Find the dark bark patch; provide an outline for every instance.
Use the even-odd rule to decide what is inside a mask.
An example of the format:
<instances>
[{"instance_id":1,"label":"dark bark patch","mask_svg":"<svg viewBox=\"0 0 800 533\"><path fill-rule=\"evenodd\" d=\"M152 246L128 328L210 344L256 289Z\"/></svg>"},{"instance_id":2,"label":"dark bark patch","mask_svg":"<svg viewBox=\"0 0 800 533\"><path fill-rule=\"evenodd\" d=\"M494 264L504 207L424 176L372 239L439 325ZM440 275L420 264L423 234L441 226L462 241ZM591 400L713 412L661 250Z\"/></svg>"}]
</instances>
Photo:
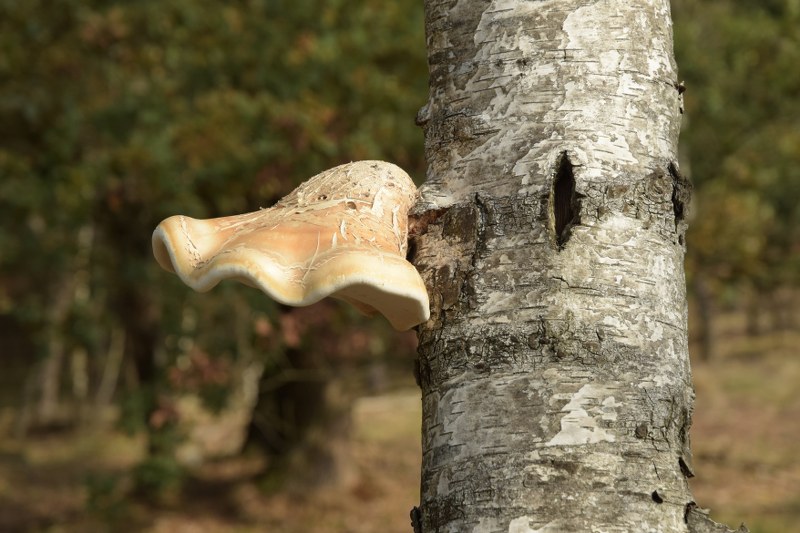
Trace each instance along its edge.
<instances>
[{"instance_id":1,"label":"dark bark patch","mask_svg":"<svg viewBox=\"0 0 800 533\"><path fill-rule=\"evenodd\" d=\"M539 334L537 333L533 333L528 336L527 343L529 348L534 349L538 348L540 343L539 338Z\"/></svg>"},{"instance_id":2,"label":"dark bark patch","mask_svg":"<svg viewBox=\"0 0 800 533\"><path fill-rule=\"evenodd\" d=\"M410 514L411 524L413 529L413 533L422 533L422 514L420 508L415 506L411 509Z\"/></svg>"},{"instance_id":3,"label":"dark bark patch","mask_svg":"<svg viewBox=\"0 0 800 533\"><path fill-rule=\"evenodd\" d=\"M664 502L663 498L659 495L657 491L653 491L651 495L652 498L654 502L658 504L662 504Z\"/></svg>"},{"instance_id":4,"label":"dark bark patch","mask_svg":"<svg viewBox=\"0 0 800 533\"><path fill-rule=\"evenodd\" d=\"M677 165L673 162L669 162L668 169L671 178L673 188L671 197L676 231L678 233L681 244L683 240L684 222L688 213L692 192L692 185L690 181L679 172Z\"/></svg>"},{"instance_id":5,"label":"dark bark patch","mask_svg":"<svg viewBox=\"0 0 800 533\"><path fill-rule=\"evenodd\" d=\"M416 238L408 238L407 243L406 260L413 264L415 260L417 251L418 245Z\"/></svg>"},{"instance_id":6,"label":"dark bark patch","mask_svg":"<svg viewBox=\"0 0 800 533\"><path fill-rule=\"evenodd\" d=\"M576 191L576 184L572 165L566 152L560 156L557 166L554 179L551 198L551 207L554 233L556 243L559 249L563 249L571 235L571 228L575 225L580 223L580 199Z\"/></svg>"},{"instance_id":7,"label":"dark bark patch","mask_svg":"<svg viewBox=\"0 0 800 533\"><path fill-rule=\"evenodd\" d=\"M679 463L679 467L683 475L687 478L693 478L695 475L691 468L684 459L683 457L680 457L678 463Z\"/></svg>"},{"instance_id":8,"label":"dark bark patch","mask_svg":"<svg viewBox=\"0 0 800 533\"><path fill-rule=\"evenodd\" d=\"M449 495L423 504L424 511L420 527L423 532L428 531L438 531L441 524L445 524L457 521L463 518L466 514L464 508L466 504L454 495Z\"/></svg>"},{"instance_id":9,"label":"dark bark patch","mask_svg":"<svg viewBox=\"0 0 800 533\"><path fill-rule=\"evenodd\" d=\"M477 232L479 221L479 214L474 206L471 205L467 206L459 206L448 210L442 220L442 235L445 239L450 240L456 239L461 240L474 239Z\"/></svg>"},{"instance_id":10,"label":"dark bark patch","mask_svg":"<svg viewBox=\"0 0 800 533\"><path fill-rule=\"evenodd\" d=\"M579 464L575 462L571 461L566 461L553 459L551 462L552 467L556 469L564 471L571 475L576 475L579 469Z\"/></svg>"},{"instance_id":11,"label":"dark bark patch","mask_svg":"<svg viewBox=\"0 0 800 533\"><path fill-rule=\"evenodd\" d=\"M448 209L446 206L445 208L433 209L418 215L413 215L409 217L409 224L408 233L410 238L424 235L427 233L429 225L435 223L440 218L447 213Z\"/></svg>"},{"instance_id":12,"label":"dark bark patch","mask_svg":"<svg viewBox=\"0 0 800 533\"><path fill-rule=\"evenodd\" d=\"M684 516L684 520L688 525L689 520L689 516L692 511L697 507L697 505L694 501L690 501L685 505Z\"/></svg>"},{"instance_id":13,"label":"dark bark patch","mask_svg":"<svg viewBox=\"0 0 800 533\"><path fill-rule=\"evenodd\" d=\"M639 423L635 429L635 437L639 439L643 439L647 437L649 433L648 426L647 422Z\"/></svg>"},{"instance_id":14,"label":"dark bark patch","mask_svg":"<svg viewBox=\"0 0 800 533\"><path fill-rule=\"evenodd\" d=\"M492 134L499 130L490 126L479 117L474 116L465 111L457 111L435 108L432 112L425 126L426 139L436 139L436 143L450 146L456 149L459 154L465 155L476 150L491 138Z\"/></svg>"},{"instance_id":15,"label":"dark bark patch","mask_svg":"<svg viewBox=\"0 0 800 533\"><path fill-rule=\"evenodd\" d=\"M686 477L693 477L691 465L691 460L692 456L689 436L689 432L691 425L691 411L686 407L682 407L680 415L680 424L678 434L679 443L681 447L681 456L679 460L679 464L685 475L687 471L691 474Z\"/></svg>"},{"instance_id":16,"label":"dark bark patch","mask_svg":"<svg viewBox=\"0 0 800 533\"><path fill-rule=\"evenodd\" d=\"M453 266L448 264L441 267L436 271L434 277L437 290L441 296L441 305L442 309L446 310L457 304L460 296L464 273L459 271L454 271Z\"/></svg>"}]
</instances>

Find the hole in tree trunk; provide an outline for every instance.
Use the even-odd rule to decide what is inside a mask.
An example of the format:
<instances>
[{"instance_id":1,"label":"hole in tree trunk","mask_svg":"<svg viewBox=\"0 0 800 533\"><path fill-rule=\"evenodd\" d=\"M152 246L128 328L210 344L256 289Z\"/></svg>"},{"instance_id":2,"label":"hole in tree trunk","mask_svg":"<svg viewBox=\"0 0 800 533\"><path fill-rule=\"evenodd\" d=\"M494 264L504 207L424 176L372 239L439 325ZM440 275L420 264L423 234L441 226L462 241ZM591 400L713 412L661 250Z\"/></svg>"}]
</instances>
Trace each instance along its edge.
<instances>
[{"instance_id":1,"label":"hole in tree trunk","mask_svg":"<svg viewBox=\"0 0 800 533\"><path fill-rule=\"evenodd\" d=\"M580 206L579 197L576 193L573 166L566 152L564 152L559 159L554 180L551 206L552 210L555 238L558 248L562 249L571 235L571 228L580 222L579 215Z\"/></svg>"}]
</instances>

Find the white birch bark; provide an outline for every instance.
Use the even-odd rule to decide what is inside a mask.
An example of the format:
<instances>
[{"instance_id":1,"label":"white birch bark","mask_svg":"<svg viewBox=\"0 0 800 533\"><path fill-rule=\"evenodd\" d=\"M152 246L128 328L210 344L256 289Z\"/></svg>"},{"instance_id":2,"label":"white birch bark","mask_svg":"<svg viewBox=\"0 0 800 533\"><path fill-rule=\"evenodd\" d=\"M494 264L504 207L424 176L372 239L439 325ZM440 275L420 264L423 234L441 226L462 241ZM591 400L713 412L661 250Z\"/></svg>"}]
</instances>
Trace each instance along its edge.
<instances>
[{"instance_id":1,"label":"white birch bark","mask_svg":"<svg viewBox=\"0 0 800 533\"><path fill-rule=\"evenodd\" d=\"M670 9L668 0L598 1L426 0L426 18L431 97L417 118L425 130L428 176L415 211L411 255L424 277L431 297L432 319L420 327L420 378L423 395L423 467L418 529L428 532L687 531L697 515L686 478L691 475L688 438L693 396L689 367L683 255L684 213L687 188L677 169L677 142L681 104L673 55Z\"/></svg>"}]
</instances>

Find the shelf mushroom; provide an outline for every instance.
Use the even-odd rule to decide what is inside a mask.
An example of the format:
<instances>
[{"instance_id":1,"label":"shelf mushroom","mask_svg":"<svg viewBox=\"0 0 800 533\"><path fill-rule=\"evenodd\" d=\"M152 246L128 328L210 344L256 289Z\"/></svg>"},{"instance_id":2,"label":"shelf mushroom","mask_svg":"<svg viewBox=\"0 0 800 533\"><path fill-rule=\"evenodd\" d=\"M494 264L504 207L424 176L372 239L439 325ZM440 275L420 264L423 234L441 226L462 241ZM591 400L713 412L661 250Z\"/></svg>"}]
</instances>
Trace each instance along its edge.
<instances>
[{"instance_id":1,"label":"shelf mushroom","mask_svg":"<svg viewBox=\"0 0 800 533\"><path fill-rule=\"evenodd\" d=\"M429 301L425 286L417 270L406 259L409 209L416 199L416 187L406 173L394 164L378 161L361 161L338 166L314 176L282 199L271 208L240 215L204 220L178 215L163 220L153 233L152 242L155 258L161 267L178 275L182 281L197 291L208 291L224 279L234 279L259 289L278 302L293 306L307 306L329 296L349 302L366 314L381 312L396 330L406 330L429 319Z\"/></svg>"}]
</instances>

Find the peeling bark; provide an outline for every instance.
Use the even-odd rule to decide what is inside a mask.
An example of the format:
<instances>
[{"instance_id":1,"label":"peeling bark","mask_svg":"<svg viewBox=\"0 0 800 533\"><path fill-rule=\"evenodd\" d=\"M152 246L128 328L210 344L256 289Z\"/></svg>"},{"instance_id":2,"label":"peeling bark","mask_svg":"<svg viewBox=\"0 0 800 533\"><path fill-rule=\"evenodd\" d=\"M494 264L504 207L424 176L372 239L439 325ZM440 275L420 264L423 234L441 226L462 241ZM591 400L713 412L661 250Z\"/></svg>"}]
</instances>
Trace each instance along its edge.
<instances>
[{"instance_id":1,"label":"peeling bark","mask_svg":"<svg viewBox=\"0 0 800 533\"><path fill-rule=\"evenodd\" d=\"M410 255L424 276L431 299L431 320L419 327L419 376L423 398L423 470L418 525L422 532L689 531L687 507L693 501L686 478L692 475L688 437L693 397L688 357L683 238L689 189L676 164L680 109L668 1L596 2L429 0L425 3L431 97L416 119L425 131L428 174L415 210Z\"/></svg>"}]
</instances>

